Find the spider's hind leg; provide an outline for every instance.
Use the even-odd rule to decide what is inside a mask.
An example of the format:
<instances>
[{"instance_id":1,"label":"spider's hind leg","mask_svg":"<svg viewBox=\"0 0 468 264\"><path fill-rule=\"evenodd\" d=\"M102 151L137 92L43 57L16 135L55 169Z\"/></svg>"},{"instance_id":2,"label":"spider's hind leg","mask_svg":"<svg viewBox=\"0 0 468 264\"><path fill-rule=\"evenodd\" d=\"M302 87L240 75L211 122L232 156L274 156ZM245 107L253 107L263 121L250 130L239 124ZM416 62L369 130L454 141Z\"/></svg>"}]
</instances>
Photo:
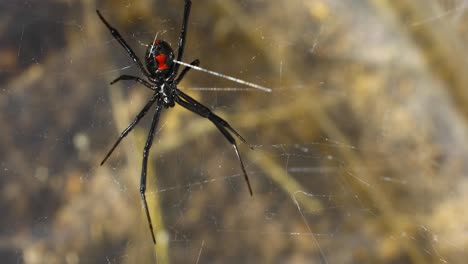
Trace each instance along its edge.
<instances>
[{"instance_id":1,"label":"spider's hind leg","mask_svg":"<svg viewBox=\"0 0 468 264\"><path fill-rule=\"evenodd\" d=\"M153 86L151 84L144 80L138 77L129 75L121 75L115 79L111 82L110 81L110 85L112 85L122 80L129 80L137 82L143 85L152 90L154 90Z\"/></svg>"},{"instance_id":2,"label":"spider's hind leg","mask_svg":"<svg viewBox=\"0 0 468 264\"><path fill-rule=\"evenodd\" d=\"M179 95L190 104L196 108L198 112L191 110L192 111L198 113L203 116L208 118L213 122L215 122L221 125L225 128L227 129L239 138L243 143L247 145L253 150L253 146L248 143L236 130L231 127L229 123L215 114L209 109L188 95L183 92L179 90L177 95Z\"/></svg>"},{"instance_id":3,"label":"spider's hind leg","mask_svg":"<svg viewBox=\"0 0 468 264\"><path fill-rule=\"evenodd\" d=\"M151 77L149 73L146 70L140 60L136 55L135 53L129 45L115 28L111 26L98 10L96 10L97 14L101 20L109 30L112 35L126 51L133 61L139 68L142 73L147 77Z\"/></svg>"},{"instance_id":4,"label":"spider's hind leg","mask_svg":"<svg viewBox=\"0 0 468 264\"><path fill-rule=\"evenodd\" d=\"M237 144L234 138L227 130L233 131L239 137L244 141L242 137L224 120L212 112L207 108L199 103L194 99L192 99L195 103L188 102L182 99L183 98L176 97L176 102L183 107L201 116L209 119L218 129L231 144L234 149L241 166L242 171L251 196L253 195L253 193L249 179L246 171L244 165L243 161L240 154L238 150ZM179 91L182 95L184 93Z\"/></svg>"},{"instance_id":5,"label":"spider's hind leg","mask_svg":"<svg viewBox=\"0 0 468 264\"><path fill-rule=\"evenodd\" d=\"M186 66L179 75L175 81L176 85L177 84L184 78L186 74L191 68L187 66ZM199 59L196 59L190 63L190 65L195 66L199 66L200 62Z\"/></svg>"},{"instance_id":6,"label":"spider's hind leg","mask_svg":"<svg viewBox=\"0 0 468 264\"><path fill-rule=\"evenodd\" d=\"M124 137L126 137L135 126L146 114L149 109L159 97L158 93L154 93L152 97L138 114L130 125L122 132L117 140L112 147L108 152L105 157L100 164L102 166L110 156L121 141Z\"/></svg>"},{"instance_id":7,"label":"spider's hind leg","mask_svg":"<svg viewBox=\"0 0 468 264\"><path fill-rule=\"evenodd\" d=\"M146 199L146 185L147 167L147 163L150 149L152 145L155 132L160 116L162 108L163 109L161 101L158 101L157 106L152 122L151 126L145 146L143 152L142 170L141 173L140 190L141 196L144 207L148 222L150 230L154 244L156 244L156 241L149 211Z\"/></svg>"},{"instance_id":8,"label":"spider's hind leg","mask_svg":"<svg viewBox=\"0 0 468 264\"><path fill-rule=\"evenodd\" d=\"M187 34L188 22L190 14L191 6L191 0L185 0L184 11L184 15L182 23L178 45L177 60L180 61L182 60L184 50L185 46L186 34ZM173 78L177 75L179 68L179 64L175 65L174 72L172 73L171 78Z\"/></svg>"}]
</instances>

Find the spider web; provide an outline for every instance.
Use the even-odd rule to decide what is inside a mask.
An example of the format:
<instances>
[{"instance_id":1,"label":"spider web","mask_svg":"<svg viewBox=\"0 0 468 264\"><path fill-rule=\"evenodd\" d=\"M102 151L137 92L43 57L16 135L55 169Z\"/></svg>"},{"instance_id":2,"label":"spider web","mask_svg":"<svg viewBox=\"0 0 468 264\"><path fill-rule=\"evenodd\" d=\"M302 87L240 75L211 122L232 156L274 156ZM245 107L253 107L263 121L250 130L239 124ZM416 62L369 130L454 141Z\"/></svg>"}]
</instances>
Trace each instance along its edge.
<instances>
[{"instance_id":1,"label":"spider web","mask_svg":"<svg viewBox=\"0 0 468 264\"><path fill-rule=\"evenodd\" d=\"M151 151L148 169L147 196L158 243L153 247L140 199L139 184L142 153L154 109L139 124L122 142L104 166L98 166L106 152L151 96L151 91L133 83L107 84L121 74L141 75L95 14L97 7L143 60L146 43L152 41L156 33L176 48L184 1L135 1L49 1L44 5L29 1L0 3L1 17L0 75L2 132L0 136L0 206L2 213L0 239L2 263L379 263L463 263L467 246L464 208L467 200L466 161L467 153L466 130L465 73L466 10L467 0L410 1L193 1L184 62L200 59L202 67L273 89L273 93L264 93L202 72L190 71L179 87L229 122L255 149L238 142L255 194L250 197L236 156L230 145L209 121L179 107L164 110Z\"/></svg>"}]
</instances>

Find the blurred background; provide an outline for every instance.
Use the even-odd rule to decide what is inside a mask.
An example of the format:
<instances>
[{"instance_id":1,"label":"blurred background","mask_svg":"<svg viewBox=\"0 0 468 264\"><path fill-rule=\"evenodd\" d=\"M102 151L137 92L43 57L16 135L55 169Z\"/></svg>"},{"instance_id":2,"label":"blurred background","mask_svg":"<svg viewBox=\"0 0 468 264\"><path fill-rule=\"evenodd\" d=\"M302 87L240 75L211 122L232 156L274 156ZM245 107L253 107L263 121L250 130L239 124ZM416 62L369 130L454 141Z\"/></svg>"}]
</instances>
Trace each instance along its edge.
<instances>
[{"instance_id":1,"label":"blurred background","mask_svg":"<svg viewBox=\"0 0 468 264\"><path fill-rule=\"evenodd\" d=\"M151 96L151 91L138 84L122 81L110 87L109 82L121 74L139 75L139 71L95 14L96 8L117 29L141 58L157 32L175 48L180 31L184 1L152 0L81 0L17 1L1 0L0 7L0 263L426 263L465 263L468 253L468 164L468 82L467 65L468 17L466 0L293 0L275 1L193 0L184 62L199 58L203 67L272 88L270 94L192 70L180 85L180 89L196 98L229 122L255 149L239 144L254 192L250 198L233 148L210 122L179 107L164 111L150 155L147 197L155 228L158 244L153 246L141 203L139 191L142 151L148 132L152 111L120 145L104 166L98 164L120 134Z\"/></svg>"}]
</instances>

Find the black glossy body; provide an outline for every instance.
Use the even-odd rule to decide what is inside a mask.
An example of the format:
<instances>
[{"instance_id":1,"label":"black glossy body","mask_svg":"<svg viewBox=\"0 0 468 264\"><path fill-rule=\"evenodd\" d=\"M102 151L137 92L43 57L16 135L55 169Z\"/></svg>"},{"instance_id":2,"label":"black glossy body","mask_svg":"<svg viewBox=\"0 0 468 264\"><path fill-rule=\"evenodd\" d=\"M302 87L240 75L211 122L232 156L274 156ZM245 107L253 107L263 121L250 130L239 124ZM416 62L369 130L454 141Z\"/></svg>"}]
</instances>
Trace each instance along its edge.
<instances>
[{"instance_id":1,"label":"black glossy body","mask_svg":"<svg viewBox=\"0 0 468 264\"><path fill-rule=\"evenodd\" d=\"M97 10L98 16L110 31L113 36L126 51L148 81L135 76L125 75L121 75L110 83L113 84L122 80L131 80L139 83L154 91L153 95L131 123L121 134L101 163L103 165L120 142L146 114L156 102L155 111L150 129L143 152L142 169L141 174L140 191L142 200L152 236L153 242L156 243L155 237L145 195L146 189L146 182L148 155L153 142L155 131L157 127L162 109L175 106L176 103L185 108L197 114L210 120L232 145L234 149L241 166L242 171L251 196L252 194L252 189L241 157L235 140L232 134L238 137L241 141L246 142L226 121L212 112L211 110L177 88L177 85L191 68L185 67L178 76L179 65L173 62L174 56L174 52L168 43L162 40L157 39L152 43L148 47L145 58L145 68L140 60L115 28L112 27ZM177 60L182 61L186 36L188 19L190 14L191 0L185 0L184 15L181 31L178 43ZM195 65L199 65L199 60L197 59L190 64Z\"/></svg>"},{"instance_id":2,"label":"black glossy body","mask_svg":"<svg viewBox=\"0 0 468 264\"><path fill-rule=\"evenodd\" d=\"M158 80L162 83L172 72L174 64L173 61L174 57L174 53L171 47L166 41L162 40L155 40L152 44L148 46L145 56L146 67L149 72L155 80Z\"/></svg>"}]
</instances>

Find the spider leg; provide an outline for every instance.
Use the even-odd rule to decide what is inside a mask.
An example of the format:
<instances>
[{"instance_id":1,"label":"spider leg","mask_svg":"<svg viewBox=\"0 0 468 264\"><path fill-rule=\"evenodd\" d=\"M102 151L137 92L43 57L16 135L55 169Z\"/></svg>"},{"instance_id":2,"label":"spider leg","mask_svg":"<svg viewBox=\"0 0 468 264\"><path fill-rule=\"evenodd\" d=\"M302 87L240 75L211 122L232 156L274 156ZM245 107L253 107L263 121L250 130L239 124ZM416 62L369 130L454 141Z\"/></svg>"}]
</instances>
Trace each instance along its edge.
<instances>
[{"instance_id":1,"label":"spider leg","mask_svg":"<svg viewBox=\"0 0 468 264\"><path fill-rule=\"evenodd\" d=\"M190 67L186 66L179 75L176 79L175 82L177 84L184 78L186 73L191 69ZM201 62L197 59L196 59L190 63L190 64L194 66L198 66L200 63Z\"/></svg>"},{"instance_id":2,"label":"spider leg","mask_svg":"<svg viewBox=\"0 0 468 264\"><path fill-rule=\"evenodd\" d=\"M159 97L158 93L154 93L152 97L138 114L133 121L120 135L118 139L102 161L100 165L102 166L106 161L120 142L134 127L145 115L149 109L158 98Z\"/></svg>"},{"instance_id":3,"label":"spider leg","mask_svg":"<svg viewBox=\"0 0 468 264\"><path fill-rule=\"evenodd\" d=\"M146 70L140 60L136 55L134 51L131 48L126 42L117 30L110 25L104 18L99 11L100 10L96 10L97 13L99 17L110 31L113 36L127 52L131 58L138 66L142 72L146 77L150 78L150 75Z\"/></svg>"},{"instance_id":4,"label":"spider leg","mask_svg":"<svg viewBox=\"0 0 468 264\"><path fill-rule=\"evenodd\" d=\"M188 95L183 92L179 90L177 90L177 94L188 102L192 105L197 108L199 112L203 113L213 119L212 121L216 121L217 122L237 136L242 142L246 144L252 149L254 148L249 144L247 142L242 136L229 125L225 120L214 114L211 110L200 103Z\"/></svg>"},{"instance_id":5,"label":"spider leg","mask_svg":"<svg viewBox=\"0 0 468 264\"><path fill-rule=\"evenodd\" d=\"M181 31L179 39L178 46L177 60L180 61L182 60L184 49L187 30L188 21L190 13L191 7L191 0L185 0L184 13L184 14ZM176 64L174 67L174 70L170 77L171 78L173 78L177 75L180 64Z\"/></svg>"},{"instance_id":6,"label":"spider leg","mask_svg":"<svg viewBox=\"0 0 468 264\"><path fill-rule=\"evenodd\" d=\"M243 172L244 178L248 187L251 197L253 194L249 179L246 171L235 140L230 133L226 129L227 127L230 131L234 131L227 122L212 112L207 108L193 99L190 99L197 103L192 103L188 100L186 101L176 96L175 100L178 104L187 109L201 116L209 119L232 145L234 149L241 166ZM238 135L236 131L236 135Z\"/></svg>"},{"instance_id":7,"label":"spider leg","mask_svg":"<svg viewBox=\"0 0 468 264\"><path fill-rule=\"evenodd\" d=\"M151 84L144 80L140 78L135 76L126 75L122 75L120 76L111 82L110 81L110 85L112 85L119 81L124 80L130 80L135 81L153 90L154 90L153 86Z\"/></svg>"},{"instance_id":8,"label":"spider leg","mask_svg":"<svg viewBox=\"0 0 468 264\"><path fill-rule=\"evenodd\" d=\"M162 105L162 101L158 100L157 108L153 117L151 126L145 146L143 152L142 170L141 173L140 190L141 196L149 226L154 244L156 244L156 241L153 229L151 218L149 212L145 194L146 188L147 164L150 148L151 148L156 128L160 117L161 111L163 109Z\"/></svg>"}]
</instances>

